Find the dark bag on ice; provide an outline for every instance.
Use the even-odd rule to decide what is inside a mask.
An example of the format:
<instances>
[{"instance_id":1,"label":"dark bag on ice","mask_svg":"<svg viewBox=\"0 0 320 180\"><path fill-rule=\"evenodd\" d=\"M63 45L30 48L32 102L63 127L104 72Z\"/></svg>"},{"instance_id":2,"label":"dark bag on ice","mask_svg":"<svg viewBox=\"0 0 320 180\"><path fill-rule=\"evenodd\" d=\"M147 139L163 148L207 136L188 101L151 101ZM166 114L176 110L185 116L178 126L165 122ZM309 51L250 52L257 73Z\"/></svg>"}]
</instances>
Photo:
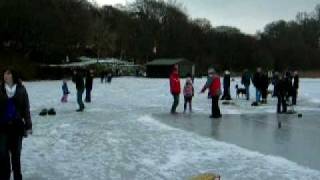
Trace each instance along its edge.
<instances>
[{"instance_id":1,"label":"dark bag on ice","mask_svg":"<svg viewBox=\"0 0 320 180\"><path fill-rule=\"evenodd\" d=\"M48 114L49 115L56 115L56 112L54 108L50 108L52 109L49 109Z\"/></svg>"},{"instance_id":2,"label":"dark bag on ice","mask_svg":"<svg viewBox=\"0 0 320 180\"><path fill-rule=\"evenodd\" d=\"M46 116L48 114L48 110L46 109L42 109L40 113L38 114L41 116Z\"/></svg>"},{"instance_id":3,"label":"dark bag on ice","mask_svg":"<svg viewBox=\"0 0 320 180\"><path fill-rule=\"evenodd\" d=\"M258 106L258 103L256 102L254 102L250 105L253 106Z\"/></svg>"}]
</instances>

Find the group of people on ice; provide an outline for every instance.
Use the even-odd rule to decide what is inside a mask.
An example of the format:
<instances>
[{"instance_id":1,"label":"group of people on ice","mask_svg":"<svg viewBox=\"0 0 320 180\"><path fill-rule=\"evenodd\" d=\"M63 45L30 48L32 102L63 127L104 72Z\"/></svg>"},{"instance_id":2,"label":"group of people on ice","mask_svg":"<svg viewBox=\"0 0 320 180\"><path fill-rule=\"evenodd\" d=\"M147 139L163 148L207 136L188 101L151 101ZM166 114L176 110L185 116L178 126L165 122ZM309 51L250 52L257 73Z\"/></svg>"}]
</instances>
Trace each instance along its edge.
<instances>
[{"instance_id":1,"label":"group of people on ice","mask_svg":"<svg viewBox=\"0 0 320 180\"><path fill-rule=\"evenodd\" d=\"M292 72L288 71L284 73L274 72L263 72L261 68L257 68L256 72L252 75L246 68L243 73L241 79L241 83L244 88L240 88L237 84L236 89L237 96L245 94L246 100L250 100L250 89L251 81L256 91L256 96L255 100L252 104L252 106L257 106L260 104L267 104L268 94L278 98L277 109L277 113L286 113L288 105L296 106L299 86L299 75L297 71ZM232 79L229 71L227 69L224 73L223 82L223 94L220 79L220 77L216 71L211 67L208 71L208 75L207 80L201 91L203 94L207 89L209 90L208 97L212 99L212 105L210 118L218 118L222 117L219 106L219 99L222 94L221 100L231 100L230 88ZM172 72L170 75L170 91L173 97L173 103L171 109L171 114L176 114L176 110L179 103L179 98L181 91L178 65L174 65ZM187 104L189 104L190 113L192 110L192 98L194 94L193 80L191 76L187 76L186 83L183 89L184 101L184 113L187 109ZM275 89L272 92L268 90L271 83ZM291 104L289 101L291 97Z\"/></svg>"},{"instance_id":2,"label":"group of people on ice","mask_svg":"<svg viewBox=\"0 0 320 180\"><path fill-rule=\"evenodd\" d=\"M79 106L79 110L78 108L77 112L82 112L85 108L85 106L83 102L83 93L86 92L85 98L85 102L90 103L91 101L91 92L93 87L94 71L90 69L91 70L86 71L86 73L80 70L75 70L73 71L72 82L75 83L77 92L77 102ZM63 95L60 102L65 103L68 101L68 95L70 94L66 80L63 80L62 89Z\"/></svg>"},{"instance_id":3,"label":"group of people on ice","mask_svg":"<svg viewBox=\"0 0 320 180\"><path fill-rule=\"evenodd\" d=\"M269 93L268 88L270 84L273 84L273 92L270 92L271 95L278 98L277 109L277 113L287 113L287 105L291 105L293 106L297 104L297 100L299 85L299 75L297 71L292 72L288 71L284 73L275 72L273 73L262 72L262 68L257 68L257 70L253 76L252 80L253 84L256 89L256 100L254 105L258 105L259 103L266 104L267 102L267 98ZM291 97L291 102L289 101Z\"/></svg>"},{"instance_id":4,"label":"group of people on ice","mask_svg":"<svg viewBox=\"0 0 320 180\"><path fill-rule=\"evenodd\" d=\"M221 94L221 87L220 76L216 73L214 69L213 68L208 70L208 78L206 83L203 87L200 93L204 93L208 88L209 92L209 95L212 100L212 105L211 118L219 118L222 116L220 111L219 104L219 98ZM170 89L172 96L173 94L174 101L172 105L171 112L172 114L176 114L176 108L178 107L179 101L179 97L181 92L180 81L178 65L175 65L172 72L170 76ZM186 112L187 108L188 103L189 105L189 111L192 112L192 98L194 94L193 80L191 76L189 76L186 81L186 83L183 89L184 101L184 112Z\"/></svg>"}]
</instances>

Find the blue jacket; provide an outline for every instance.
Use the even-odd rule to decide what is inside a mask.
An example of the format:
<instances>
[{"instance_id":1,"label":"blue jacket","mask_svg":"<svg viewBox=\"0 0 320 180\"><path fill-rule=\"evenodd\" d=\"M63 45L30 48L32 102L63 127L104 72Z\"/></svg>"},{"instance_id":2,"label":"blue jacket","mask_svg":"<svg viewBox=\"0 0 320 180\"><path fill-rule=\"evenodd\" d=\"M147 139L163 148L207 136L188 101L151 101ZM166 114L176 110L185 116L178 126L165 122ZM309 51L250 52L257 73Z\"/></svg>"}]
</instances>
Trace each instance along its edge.
<instances>
[{"instance_id":1,"label":"blue jacket","mask_svg":"<svg viewBox=\"0 0 320 180\"><path fill-rule=\"evenodd\" d=\"M68 89L67 83L63 83L62 88L63 94L66 95L70 93Z\"/></svg>"}]
</instances>

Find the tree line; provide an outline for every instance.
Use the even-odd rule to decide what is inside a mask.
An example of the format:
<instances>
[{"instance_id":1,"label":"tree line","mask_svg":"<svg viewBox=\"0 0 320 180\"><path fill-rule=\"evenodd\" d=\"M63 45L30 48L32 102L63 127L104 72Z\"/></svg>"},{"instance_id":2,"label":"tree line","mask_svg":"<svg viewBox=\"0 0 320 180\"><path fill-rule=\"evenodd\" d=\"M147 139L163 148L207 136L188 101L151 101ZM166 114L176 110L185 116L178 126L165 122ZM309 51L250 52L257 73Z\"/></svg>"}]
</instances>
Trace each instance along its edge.
<instances>
[{"instance_id":1,"label":"tree line","mask_svg":"<svg viewBox=\"0 0 320 180\"><path fill-rule=\"evenodd\" d=\"M283 70L287 69L314 70L319 70L320 66L320 5L316 6L314 12L302 12L298 13L295 20L289 21L280 20L266 25L264 30L254 35L243 34L238 28L225 26L213 27L208 19L203 18L191 19L182 6L174 1L154 0L137 0L125 6L100 6L86 0L11 0L9 1L0 1L0 57L4 61L13 57L17 57L18 61L30 61L36 63L63 63L67 55L72 60L82 55L93 57L116 57L133 61L138 64L143 64L156 58L167 58L184 57L194 62L200 71L205 71L210 65L222 70L227 69L240 72L244 69L254 69L258 66L268 69Z\"/></svg>"}]
</instances>

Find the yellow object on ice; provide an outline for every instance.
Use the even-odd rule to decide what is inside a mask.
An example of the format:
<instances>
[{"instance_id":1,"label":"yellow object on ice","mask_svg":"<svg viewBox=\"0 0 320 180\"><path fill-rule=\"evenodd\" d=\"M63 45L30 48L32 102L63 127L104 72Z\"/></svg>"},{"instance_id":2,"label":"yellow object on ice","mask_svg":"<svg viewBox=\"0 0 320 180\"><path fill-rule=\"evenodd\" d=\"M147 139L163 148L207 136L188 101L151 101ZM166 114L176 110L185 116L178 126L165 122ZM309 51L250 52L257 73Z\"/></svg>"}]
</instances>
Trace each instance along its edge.
<instances>
[{"instance_id":1,"label":"yellow object on ice","mask_svg":"<svg viewBox=\"0 0 320 180\"><path fill-rule=\"evenodd\" d=\"M218 175L217 175L210 173L205 173L207 174L203 174L196 176L192 177L191 180L220 180L220 176Z\"/></svg>"}]
</instances>

